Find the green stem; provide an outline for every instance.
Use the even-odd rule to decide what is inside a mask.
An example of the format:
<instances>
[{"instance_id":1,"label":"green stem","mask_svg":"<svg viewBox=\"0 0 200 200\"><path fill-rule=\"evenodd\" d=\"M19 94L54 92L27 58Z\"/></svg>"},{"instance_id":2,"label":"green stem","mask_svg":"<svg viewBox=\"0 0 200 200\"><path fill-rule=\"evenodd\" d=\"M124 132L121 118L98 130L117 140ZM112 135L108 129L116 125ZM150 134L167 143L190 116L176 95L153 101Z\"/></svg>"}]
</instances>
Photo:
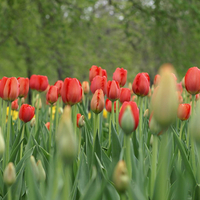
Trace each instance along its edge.
<instances>
[{"instance_id":1,"label":"green stem","mask_svg":"<svg viewBox=\"0 0 200 200\"><path fill-rule=\"evenodd\" d=\"M114 109L114 102L112 100L112 110L111 111L112 115L112 119L113 127L115 122Z\"/></svg>"},{"instance_id":2,"label":"green stem","mask_svg":"<svg viewBox=\"0 0 200 200\"><path fill-rule=\"evenodd\" d=\"M6 199L11 200L12 200L12 198L11 187L9 185L8 190L8 198Z\"/></svg>"},{"instance_id":3,"label":"green stem","mask_svg":"<svg viewBox=\"0 0 200 200\"><path fill-rule=\"evenodd\" d=\"M157 169L157 162L158 146L158 137L157 135L153 135L153 145L152 154L151 173L151 186L150 184L151 190L151 199L153 199L153 196L155 184Z\"/></svg>"},{"instance_id":4,"label":"green stem","mask_svg":"<svg viewBox=\"0 0 200 200\"><path fill-rule=\"evenodd\" d=\"M181 143L183 131L184 123L183 121L181 124L181 125L179 137ZM178 164L180 170L181 168L181 159L180 150L178 153Z\"/></svg>"},{"instance_id":5,"label":"green stem","mask_svg":"<svg viewBox=\"0 0 200 200\"><path fill-rule=\"evenodd\" d=\"M73 112L74 126L74 132L77 137L77 106L75 103L72 108L73 108Z\"/></svg>"},{"instance_id":6,"label":"green stem","mask_svg":"<svg viewBox=\"0 0 200 200\"><path fill-rule=\"evenodd\" d=\"M2 125L2 105L3 107L2 102L2 98L0 98L0 122Z\"/></svg>"},{"instance_id":7,"label":"green stem","mask_svg":"<svg viewBox=\"0 0 200 200\"><path fill-rule=\"evenodd\" d=\"M118 108L119 104L119 100L116 100L116 128L118 135L119 133L119 121L118 123L119 115L119 106Z\"/></svg>"},{"instance_id":8,"label":"green stem","mask_svg":"<svg viewBox=\"0 0 200 200\"><path fill-rule=\"evenodd\" d=\"M9 150L10 136L10 131L11 117L11 102L9 102L9 111L8 115L7 128L7 132L6 147L6 159L5 166L8 164L9 160L10 153Z\"/></svg>"},{"instance_id":9,"label":"green stem","mask_svg":"<svg viewBox=\"0 0 200 200\"><path fill-rule=\"evenodd\" d=\"M35 98L34 100L35 96L35 90L32 90L32 97L31 102L33 107L35 102L34 103Z\"/></svg>"},{"instance_id":10,"label":"green stem","mask_svg":"<svg viewBox=\"0 0 200 200\"><path fill-rule=\"evenodd\" d=\"M38 93L38 97L36 105L37 106L36 111L36 120L35 131L35 135L36 135L38 128L39 118L38 120L39 116L39 109L40 97L40 93Z\"/></svg>"},{"instance_id":11,"label":"green stem","mask_svg":"<svg viewBox=\"0 0 200 200\"><path fill-rule=\"evenodd\" d=\"M120 196L120 200L126 200L126 195L123 193L121 193Z\"/></svg>"},{"instance_id":12,"label":"green stem","mask_svg":"<svg viewBox=\"0 0 200 200\"><path fill-rule=\"evenodd\" d=\"M79 132L78 135L79 142L78 155L80 154L81 144L81 133L82 131L80 127L78 131Z\"/></svg>"},{"instance_id":13,"label":"green stem","mask_svg":"<svg viewBox=\"0 0 200 200\"><path fill-rule=\"evenodd\" d=\"M109 148L111 144L111 115L109 115Z\"/></svg>"},{"instance_id":14,"label":"green stem","mask_svg":"<svg viewBox=\"0 0 200 200\"><path fill-rule=\"evenodd\" d=\"M69 200L71 199L70 195L71 191L71 179L70 181L71 177L70 170L70 166L67 165L65 170L65 174L64 178L65 176L64 185L62 199L63 200Z\"/></svg>"},{"instance_id":15,"label":"green stem","mask_svg":"<svg viewBox=\"0 0 200 200\"><path fill-rule=\"evenodd\" d=\"M57 130L57 127L58 127L58 119L59 119L59 107L60 105L59 105L59 99L57 100L57 102L56 102L56 124L55 124L55 130ZM59 97L60 98L60 97Z\"/></svg>"},{"instance_id":16,"label":"green stem","mask_svg":"<svg viewBox=\"0 0 200 200\"><path fill-rule=\"evenodd\" d=\"M23 149L23 141L22 142L20 148L20 161L22 159ZM24 137L25 125L25 124L24 122L21 136L21 139L22 141Z\"/></svg>"},{"instance_id":17,"label":"green stem","mask_svg":"<svg viewBox=\"0 0 200 200\"><path fill-rule=\"evenodd\" d=\"M128 135L129 136L125 136L125 143L126 147L125 150L126 148L125 157L125 161L127 165L128 174L131 181L132 177L132 167L131 160L130 145L130 136Z\"/></svg>"},{"instance_id":18,"label":"green stem","mask_svg":"<svg viewBox=\"0 0 200 200\"><path fill-rule=\"evenodd\" d=\"M19 132L20 128L21 121L18 116L17 127ZM21 98L18 99L19 111L21 107Z\"/></svg>"},{"instance_id":19,"label":"green stem","mask_svg":"<svg viewBox=\"0 0 200 200\"><path fill-rule=\"evenodd\" d=\"M49 152L51 152L51 144L52 138L51 140L52 136L52 129L53 115L53 105L51 105L50 109L51 107L50 118L50 123L49 136Z\"/></svg>"},{"instance_id":20,"label":"green stem","mask_svg":"<svg viewBox=\"0 0 200 200\"><path fill-rule=\"evenodd\" d=\"M5 136L4 132L6 121L7 107L7 103L4 99L3 102L3 107L2 120L2 132L4 135Z\"/></svg>"},{"instance_id":21,"label":"green stem","mask_svg":"<svg viewBox=\"0 0 200 200\"><path fill-rule=\"evenodd\" d=\"M196 168L195 153L195 148L194 139L192 138L190 138L191 146L191 150L190 155L191 153L191 159L192 165L194 172L195 175L196 173ZM192 95L192 118L194 115L194 107L195 95Z\"/></svg>"},{"instance_id":22,"label":"green stem","mask_svg":"<svg viewBox=\"0 0 200 200\"><path fill-rule=\"evenodd\" d=\"M94 125L93 139L93 146L94 146L96 138L97 130L97 126L98 114L95 114Z\"/></svg>"}]
</instances>

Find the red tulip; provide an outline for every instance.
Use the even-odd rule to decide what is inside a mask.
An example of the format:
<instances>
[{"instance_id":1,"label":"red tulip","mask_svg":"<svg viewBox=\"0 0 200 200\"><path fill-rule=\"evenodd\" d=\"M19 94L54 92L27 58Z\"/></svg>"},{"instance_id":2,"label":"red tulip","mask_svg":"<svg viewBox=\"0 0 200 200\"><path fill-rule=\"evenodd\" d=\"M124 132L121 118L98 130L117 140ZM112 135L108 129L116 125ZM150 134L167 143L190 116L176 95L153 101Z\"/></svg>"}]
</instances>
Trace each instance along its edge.
<instances>
[{"instance_id":1,"label":"red tulip","mask_svg":"<svg viewBox=\"0 0 200 200\"><path fill-rule=\"evenodd\" d=\"M56 102L58 98L58 88L55 86L50 86L50 87L46 95L46 99L48 103L52 104Z\"/></svg>"},{"instance_id":2,"label":"red tulip","mask_svg":"<svg viewBox=\"0 0 200 200\"><path fill-rule=\"evenodd\" d=\"M17 79L19 83L20 88L19 91L19 97L26 97L28 93L29 89L29 79L28 78L18 77Z\"/></svg>"},{"instance_id":3,"label":"red tulip","mask_svg":"<svg viewBox=\"0 0 200 200\"><path fill-rule=\"evenodd\" d=\"M0 83L0 97L5 100L9 101L13 101L18 97L19 93L19 84L16 78L14 77L9 78L5 77L3 77Z\"/></svg>"},{"instance_id":4,"label":"red tulip","mask_svg":"<svg viewBox=\"0 0 200 200\"><path fill-rule=\"evenodd\" d=\"M87 81L83 81L82 83L82 87L84 94L88 94L89 92L89 88L90 90L89 86L89 82Z\"/></svg>"},{"instance_id":5,"label":"red tulip","mask_svg":"<svg viewBox=\"0 0 200 200\"><path fill-rule=\"evenodd\" d=\"M50 122L47 122L45 125L48 130L50 130Z\"/></svg>"},{"instance_id":6,"label":"red tulip","mask_svg":"<svg viewBox=\"0 0 200 200\"><path fill-rule=\"evenodd\" d=\"M20 120L21 120L26 123L27 122L29 122L33 117L35 113L35 108L32 106L27 104L23 104L20 109L19 112L19 116Z\"/></svg>"},{"instance_id":7,"label":"red tulip","mask_svg":"<svg viewBox=\"0 0 200 200\"><path fill-rule=\"evenodd\" d=\"M107 111L111 113L112 109L112 101L111 101L108 99L106 99L106 103L105 107ZM114 101L114 111L116 114L116 101ZM118 104L118 106L119 106L119 105Z\"/></svg>"},{"instance_id":8,"label":"red tulip","mask_svg":"<svg viewBox=\"0 0 200 200\"><path fill-rule=\"evenodd\" d=\"M177 115L179 119L183 121L188 119L190 117L191 111L191 105L189 104L179 104Z\"/></svg>"},{"instance_id":9,"label":"red tulip","mask_svg":"<svg viewBox=\"0 0 200 200\"><path fill-rule=\"evenodd\" d=\"M61 93L64 82L60 80L59 80L53 85L56 86L58 89L58 97L62 96L61 95Z\"/></svg>"},{"instance_id":10,"label":"red tulip","mask_svg":"<svg viewBox=\"0 0 200 200\"><path fill-rule=\"evenodd\" d=\"M99 113L103 110L104 106L104 97L103 90L101 89L97 89L94 94L91 101L91 109L94 113L98 114Z\"/></svg>"},{"instance_id":11,"label":"red tulip","mask_svg":"<svg viewBox=\"0 0 200 200\"><path fill-rule=\"evenodd\" d=\"M64 82L61 94L63 102L66 104L68 104L72 106L73 105L80 102L82 99L82 88L81 84L79 80L75 78L66 78L64 81Z\"/></svg>"},{"instance_id":12,"label":"red tulip","mask_svg":"<svg viewBox=\"0 0 200 200\"><path fill-rule=\"evenodd\" d=\"M106 76L107 78L107 75L106 70L105 70L100 67L98 67L94 65L90 68L89 74L89 78L90 82L92 81L94 77L98 75L101 76Z\"/></svg>"},{"instance_id":13,"label":"red tulip","mask_svg":"<svg viewBox=\"0 0 200 200\"><path fill-rule=\"evenodd\" d=\"M188 92L188 93L193 94L191 95L198 94L200 91L200 72L199 68L195 67L191 67L193 68L189 68L185 76L185 87Z\"/></svg>"},{"instance_id":14,"label":"red tulip","mask_svg":"<svg viewBox=\"0 0 200 200\"><path fill-rule=\"evenodd\" d=\"M48 86L49 85L47 76L37 75L32 75L30 78L30 83L29 81L30 87L32 90L36 90L40 92L42 92L46 90Z\"/></svg>"},{"instance_id":15,"label":"red tulip","mask_svg":"<svg viewBox=\"0 0 200 200\"><path fill-rule=\"evenodd\" d=\"M121 128L122 128L125 133L125 134L129 134L133 132L137 128L139 121L139 110L136 103L134 102L124 102L122 105L119 115L119 124Z\"/></svg>"},{"instance_id":16,"label":"red tulip","mask_svg":"<svg viewBox=\"0 0 200 200\"><path fill-rule=\"evenodd\" d=\"M180 92L181 95L183 90L182 83L182 82L178 83L177 84L177 91Z\"/></svg>"},{"instance_id":17,"label":"red tulip","mask_svg":"<svg viewBox=\"0 0 200 200\"><path fill-rule=\"evenodd\" d=\"M118 99L119 99L120 95L120 87L118 82L114 80L110 81L108 81L107 84L107 92L106 94L108 98L112 101L114 101Z\"/></svg>"},{"instance_id":18,"label":"red tulip","mask_svg":"<svg viewBox=\"0 0 200 200\"><path fill-rule=\"evenodd\" d=\"M135 94L139 96L144 96L148 95L150 86L150 81L149 77L147 73L140 73L138 74L137 74L134 80L132 85L132 89Z\"/></svg>"},{"instance_id":19,"label":"red tulip","mask_svg":"<svg viewBox=\"0 0 200 200\"><path fill-rule=\"evenodd\" d=\"M121 88L120 91L120 98L119 99L121 103L125 102L125 101L129 102L131 98L131 90L128 88Z\"/></svg>"},{"instance_id":20,"label":"red tulip","mask_svg":"<svg viewBox=\"0 0 200 200\"><path fill-rule=\"evenodd\" d=\"M14 110L18 110L18 106L19 108L18 103L18 99L14 100L11 104L11 109Z\"/></svg>"},{"instance_id":21,"label":"red tulip","mask_svg":"<svg viewBox=\"0 0 200 200\"><path fill-rule=\"evenodd\" d=\"M107 78L104 76L102 77L98 75L94 77L91 83L90 89L93 94L94 94L97 89L102 89L104 93L104 95L106 94L107 84Z\"/></svg>"},{"instance_id":22,"label":"red tulip","mask_svg":"<svg viewBox=\"0 0 200 200\"><path fill-rule=\"evenodd\" d=\"M113 80L117 81L122 88L125 84L127 79L127 70L126 70L122 68L117 68L113 74Z\"/></svg>"},{"instance_id":23,"label":"red tulip","mask_svg":"<svg viewBox=\"0 0 200 200\"><path fill-rule=\"evenodd\" d=\"M160 79L160 75L158 74L156 74L154 78L154 87L156 87L159 83Z\"/></svg>"}]
</instances>

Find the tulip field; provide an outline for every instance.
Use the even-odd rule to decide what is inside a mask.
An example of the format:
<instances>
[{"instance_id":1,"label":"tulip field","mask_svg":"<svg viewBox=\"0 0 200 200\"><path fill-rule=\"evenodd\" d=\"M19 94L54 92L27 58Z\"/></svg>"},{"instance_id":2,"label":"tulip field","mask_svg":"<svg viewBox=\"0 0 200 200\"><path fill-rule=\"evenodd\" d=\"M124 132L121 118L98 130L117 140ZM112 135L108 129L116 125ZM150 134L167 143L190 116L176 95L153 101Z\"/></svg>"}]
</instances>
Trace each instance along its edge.
<instances>
[{"instance_id":1,"label":"tulip field","mask_svg":"<svg viewBox=\"0 0 200 200\"><path fill-rule=\"evenodd\" d=\"M113 73L112 80L107 80L107 71L94 65L88 70L89 78L81 83L78 79L69 77L64 80L58 80L54 85L50 85L47 76L33 75L29 78L3 77L0 82L0 105L1 109L0 122L0 199L5 200L133 200L187 200L200 199L200 103L199 99L200 87L200 69L196 67L189 68L182 80L178 80L176 72L171 64L165 64L160 67L159 73L155 75L154 80L150 80L149 74L145 72L137 73L132 83L127 83L127 70L118 67ZM31 103L27 98L31 93Z\"/></svg>"}]
</instances>

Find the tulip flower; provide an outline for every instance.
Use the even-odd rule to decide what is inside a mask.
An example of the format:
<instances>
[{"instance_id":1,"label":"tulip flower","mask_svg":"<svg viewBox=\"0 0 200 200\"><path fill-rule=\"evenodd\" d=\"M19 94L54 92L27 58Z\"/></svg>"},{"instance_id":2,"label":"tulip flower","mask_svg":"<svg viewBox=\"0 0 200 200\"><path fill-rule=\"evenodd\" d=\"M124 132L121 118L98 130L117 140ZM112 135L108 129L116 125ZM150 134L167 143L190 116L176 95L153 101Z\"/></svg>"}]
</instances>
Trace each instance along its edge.
<instances>
[{"instance_id":1,"label":"tulip flower","mask_svg":"<svg viewBox=\"0 0 200 200\"><path fill-rule=\"evenodd\" d=\"M34 90L38 90L36 91L42 92L46 90L48 86L49 85L47 76L37 75L32 75L30 78L29 84L31 89Z\"/></svg>"},{"instance_id":2,"label":"tulip flower","mask_svg":"<svg viewBox=\"0 0 200 200\"><path fill-rule=\"evenodd\" d=\"M148 95L150 87L150 79L147 73L140 73L138 74L137 74L134 80L132 85L132 89L135 94L139 96L143 96L141 97Z\"/></svg>"},{"instance_id":3,"label":"tulip flower","mask_svg":"<svg viewBox=\"0 0 200 200\"><path fill-rule=\"evenodd\" d=\"M72 106L73 105L80 102L82 99L82 88L81 84L79 80L75 78L66 78L64 81L64 83L61 94L63 102L66 104L68 104Z\"/></svg>"},{"instance_id":4,"label":"tulip flower","mask_svg":"<svg viewBox=\"0 0 200 200\"><path fill-rule=\"evenodd\" d=\"M125 85L127 78L127 70L126 70L122 68L117 68L113 74L113 80L117 81L119 83L120 87L123 87Z\"/></svg>"},{"instance_id":5,"label":"tulip flower","mask_svg":"<svg viewBox=\"0 0 200 200\"><path fill-rule=\"evenodd\" d=\"M93 94L94 94L97 89L102 89L104 93L104 95L106 94L107 84L107 78L104 76L102 77L98 75L94 77L91 83L90 89Z\"/></svg>"},{"instance_id":6,"label":"tulip flower","mask_svg":"<svg viewBox=\"0 0 200 200\"><path fill-rule=\"evenodd\" d=\"M91 109L94 113L98 114L103 110L104 106L104 97L103 90L101 89L97 89L94 94L91 101Z\"/></svg>"},{"instance_id":7,"label":"tulip flower","mask_svg":"<svg viewBox=\"0 0 200 200\"><path fill-rule=\"evenodd\" d=\"M14 101L19 95L19 84L16 78L14 77L9 78L5 77L3 77L0 83L0 97L5 100L10 101Z\"/></svg>"},{"instance_id":8,"label":"tulip flower","mask_svg":"<svg viewBox=\"0 0 200 200\"><path fill-rule=\"evenodd\" d=\"M123 129L124 133L128 135L132 133L137 128L139 121L139 110L136 103L131 101L132 102L124 102L122 105L119 115L119 123L121 128Z\"/></svg>"},{"instance_id":9,"label":"tulip flower","mask_svg":"<svg viewBox=\"0 0 200 200\"><path fill-rule=\"evenodd\" d=\"M20 109L19 112L19 117L22 121L26 123L30 121L33 117L35 113L35 108L32 106L27 104L23 104Z\"/></svg>"},{"instance_id":10,"label":"tulip flower","mask_svg":"<svg viewBox=\"0 0 200 200\"><path fill-rule=\"evenodd\" d=\"M46 98L47 102L51 104L51 105L55 103L58 99L58 88L55 86L50 86L50 87L46 95Z\"/></svg>"},{"instance_id":11,"label":"tulip flower","mask_svg":"<svg viewBox=\"0 0 200 200\"><path fill-rule=\"evenodd\" d=\"M128 88L121 88L120 91L120 98L119 99L121 103L125 102L126 101L130 101L131 97L131 90Z\"/></svg>"},{"instance_id":12,"label":"tulip flower","mask_svg":"<svg viewBox=\"0 0 200 200\"><path fill-rule=\"evenodd\" d=\"M19 83L19 96L20 98L25 97L26 97L29 91L29 79L28 78L18 77L17 79Z\"/></svg>"},{"instance_id":13,"label":"tulip flower","mask_svg":"<svg viewBox=\"0 0 200 200\"><path fill-rule=\"evenodd\" d=\"M82 87L84 94L88 94L89 92L90 87L89 86L89 82L87 81L83 81L82 83Z\"/></svg>"},{"instance_id":14,"label":"tulip flower","mask_svg":"<svg viewBox=\"0 0 200 200\"><path fill-rule=\"evenodd\" d=\"M11 104L11 109L14 110L18 110L18 106L19 108L18 103L18 99L14 100Z\"/></svg>"},{"instance_id":15,"label":"tulip flower","mask_svg":"<svg viewBox=\"0 0 200 200\"><path fill-rule=\"evenodd\" d=\"M111 113L112 109L112 101L111 101L108 99L106 99L106 103L105 107L107 111ZM116 114L116 101L114 101L114 111Z\"/></svg>"},{"instance_id":16,"label":"tulip flower","mask_svg":"<svg viewBox=\"0 0 200 200\"><path fill-rule=\"evenodd\" d=\"M59 80L53 85L56 86L58 89L58 97L62 96L61 95L61 93L64 82L60 80Z\"/></svg>"},{"instance_id":17,"label":"tulip flower","mask_svg":"<svg viewBox=\"0 0 200 200\"><path fill-rule=\"evenodd\" d=\"M188 92L189 93L193 95L198 94L200 91L200 69L196 67L192 67L191 69L190 67L186 73L185 78L185 87Z\"/></svg>"},{"instance_id":18,"label":"tulip flower","mask_svg":"<svg viewBox=\"0 0 200 200\"><path fill-rule=\"evenodd\" d=\"M191 105L189 104L179 104L178 109L177 115L179 119L183 121L187 120L190 116L191 112Z\"/></svg>"},{"instance_id":19,"label":"tulip flower","mask_svg":"<svg viewBox=\"0 0 200 200\"><path fill-rule=\"evenodd\" d=\"M98 75L101 76L106 76L107 79L107 74L106 70L105 70L100 67L98 67L94 65L90 68L89 74L89 78L90 82L92 81L94 77Z\"/></svg>"},{"instance_id":20,"label":"tulip flower","mask_svg":"<svg viewBox=\"0 0 200 200\"><path fill-rule=\"evenodd\" d=\"M119 83L114 80L110 81L108 81L107 86L107 92L106 94L108 98L112 101L117 101L115 100L119 99L120 95L120 88Z\"/></svg>"}]
</instances>

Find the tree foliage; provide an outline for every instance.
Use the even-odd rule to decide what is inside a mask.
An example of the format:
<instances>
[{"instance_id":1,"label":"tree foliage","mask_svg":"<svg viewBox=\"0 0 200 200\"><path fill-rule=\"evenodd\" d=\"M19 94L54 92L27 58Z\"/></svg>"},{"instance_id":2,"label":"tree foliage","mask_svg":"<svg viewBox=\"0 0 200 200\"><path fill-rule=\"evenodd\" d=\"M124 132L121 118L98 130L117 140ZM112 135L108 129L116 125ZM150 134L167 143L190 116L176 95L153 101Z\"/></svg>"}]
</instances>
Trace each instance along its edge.
<instances>
[{"instance_id":1,"label":"tree foliage","mask_svg":"<svg viewBox=\"0 0 200 200\"><path fill-rule=\"evenodd\" d=\"M29 76L34 73L48 75L51 85L58 79L63 79L66 77L78 77L80 81L87 80L89 68L93 65L101 66L107 70L109 79L111 79L113 71L117 67L121 67L125 68L129 71L128 80L132 81L136 73L143 71L148 72L152 79L160 65L166 62L171 62L177 70L180 78L183 76L188 68L199 64L200 59L198 54L200 42L199 26L200 20L200 2L188 0L92 0L84 1L62 0L2 0L0 3L0 60L1 76Z\"/></svg>"}]
</instances>

